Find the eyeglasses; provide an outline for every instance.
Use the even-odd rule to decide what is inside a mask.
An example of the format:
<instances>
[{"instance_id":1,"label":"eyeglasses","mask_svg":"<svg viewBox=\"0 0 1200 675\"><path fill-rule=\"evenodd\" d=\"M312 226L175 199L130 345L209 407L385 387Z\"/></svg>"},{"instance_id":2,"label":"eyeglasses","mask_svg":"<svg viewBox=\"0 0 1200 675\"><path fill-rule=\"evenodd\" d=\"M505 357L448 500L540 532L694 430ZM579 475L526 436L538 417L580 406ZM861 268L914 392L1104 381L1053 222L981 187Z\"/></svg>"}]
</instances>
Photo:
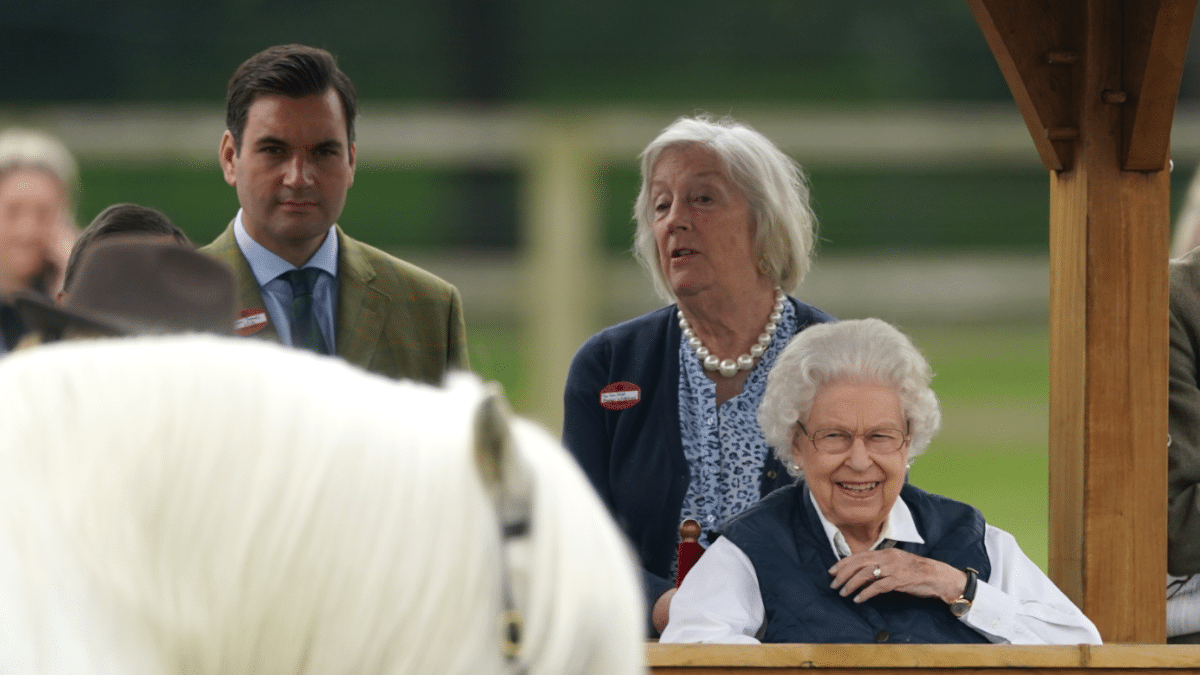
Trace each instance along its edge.
<instances>
[{"instance_id":1,"label":"eyeglasses","mask_svg":"<svg viewBox=\"0 0 1200 675\"><path fill-rule=\"evenodd\" d=\"M802 423L796 422L804 434L811 441L818 451L832 455L842 454L850 450L856 438L862 438L865 447L868 452L875 455L888 455L899 451L908 442L909 437L906 433L896 429L888 428L873 429L860 434L855 434L847 430L835 428L818 430L810 435Z\"/></svg>"}]
</instances>

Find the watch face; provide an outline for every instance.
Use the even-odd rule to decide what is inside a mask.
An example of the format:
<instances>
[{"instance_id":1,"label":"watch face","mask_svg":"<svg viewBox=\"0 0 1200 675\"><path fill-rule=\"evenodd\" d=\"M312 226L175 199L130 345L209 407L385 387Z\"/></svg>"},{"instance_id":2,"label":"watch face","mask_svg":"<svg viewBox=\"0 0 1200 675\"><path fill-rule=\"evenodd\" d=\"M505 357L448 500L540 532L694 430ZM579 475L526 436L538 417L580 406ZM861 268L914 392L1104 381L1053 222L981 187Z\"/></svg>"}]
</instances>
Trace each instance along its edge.
<instances>
[{"instance_id":1,"label":"watch face","mask_svg":"<svg viewBox=\"0 0 1200 675\"><path fill-rule=\"evenodd\" d=\"M951 613L956 617L963 617L971 607L971 602L960 597L950 604L949 608Z\"/></svg>"}]
</instances>

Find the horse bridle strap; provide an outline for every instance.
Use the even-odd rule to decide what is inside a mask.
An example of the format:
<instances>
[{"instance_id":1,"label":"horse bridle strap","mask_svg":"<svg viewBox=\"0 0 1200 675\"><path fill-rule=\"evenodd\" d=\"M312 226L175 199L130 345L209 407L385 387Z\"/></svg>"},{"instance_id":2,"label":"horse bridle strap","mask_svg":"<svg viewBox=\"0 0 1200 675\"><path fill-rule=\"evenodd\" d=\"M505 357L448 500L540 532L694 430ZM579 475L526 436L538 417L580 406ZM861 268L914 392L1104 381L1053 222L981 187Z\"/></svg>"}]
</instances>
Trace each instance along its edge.
<instances>
[{"instance_id":1,"label":"horse bridle strap","mask_svg":"<svg viewBox=\"0 0 1200 675\"><path fill-rule=\"evenodd\" d=\"M522 675L527 672L527 667L521 660L521 642L523 635L523 617L516 605L506 551L514 538L529 536L530 524L528 518L512 523L502 523L501 528L501 547L500 566L503 607L499 619L504 655L511 668L514 675Z\"/></svg>"}]
</instances>

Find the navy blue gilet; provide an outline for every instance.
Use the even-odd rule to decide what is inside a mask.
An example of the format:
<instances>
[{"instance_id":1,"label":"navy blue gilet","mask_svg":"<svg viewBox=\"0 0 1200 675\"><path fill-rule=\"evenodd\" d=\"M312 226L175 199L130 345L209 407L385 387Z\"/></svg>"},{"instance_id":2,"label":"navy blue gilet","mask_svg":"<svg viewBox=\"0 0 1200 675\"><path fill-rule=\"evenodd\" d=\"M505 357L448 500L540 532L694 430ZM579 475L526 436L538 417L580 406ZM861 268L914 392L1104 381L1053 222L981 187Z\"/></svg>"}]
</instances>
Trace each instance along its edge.
<instances>
[{"instance_id":1,"label":"navy blue gilet","mask_svg":"<svg viewBox=\"0 0 1200 675\"><path fill-rule=\"evenodd\" d=\"M885 593L858 605L829 586L833 578L827 571L838 562L803 482L779 489L724 525L720 533L741 549L754 565L765 610L766 629L761 641L769 643L970 643L987 642L986 638L953 616L944 602L936 598L922 598L898 592ZM980 512L971 506L905 484L900 495L913 514L914 524L926 543L899 542L895 547L960 568L970 567L978 571L981 582L989 579L991 569L984 542L985 522Z\"/></svg>"}]
</instances>

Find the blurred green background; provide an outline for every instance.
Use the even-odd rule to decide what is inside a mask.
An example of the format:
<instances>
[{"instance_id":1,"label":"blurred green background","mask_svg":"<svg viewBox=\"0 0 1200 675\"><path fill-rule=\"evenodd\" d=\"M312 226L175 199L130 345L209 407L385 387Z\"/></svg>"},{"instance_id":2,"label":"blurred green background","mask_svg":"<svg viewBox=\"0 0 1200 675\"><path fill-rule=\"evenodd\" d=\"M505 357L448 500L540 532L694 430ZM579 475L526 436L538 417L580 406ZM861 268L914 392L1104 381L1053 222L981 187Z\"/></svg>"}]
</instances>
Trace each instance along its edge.
<instances>
[{"instance_id":1,"label":"blurred green background","mask_svg":"<svg viewBox=\"0 0 1200 675\"><path fill-rule=\"evenodd\" d=\"M472 0L381 2L374 0L182 0L171 4L142 0L6 0L0 13L1 115L6 121L36 124L48 111L95 105L146 106L187 103L221 108L227 78L245 57L273 43L300 42L329 48L358 87L364 115L385 107L412 105L474 109L616 106L735 115L758 106L876 110L895 105L1013 103L1003 79L963 1L813 0L680 1ZM1047 337L1044 311L1030 319L993 321L939 319L901 322L933 362L946 428L911 471L915 484L978 505L991 521L1013 532L1033 559L1046 566ZM968 164L942 167L801 162L810 173L814 206L821 224L818 256L859 257L866 266L883 257L934 256L949 258L975 252L1029 257L1047 253L1048 180L1030 143L1027 165ZM512 259L520 255L519 177L512 168L419 167L362 162L342 220L354 236L389 250L450 257L483 252ZM82 156L81 225L110 203L129 201L163 209L199 244L211 240L233 216L238 202L216 166L217 137L210 160L149 161ZM516 317L489 311L487 321L467 320L473 367L504 385L519 410L530 404ZM611 258L625 257L631 241L630 209L637 190L635 157L605 168L598 183L600 246ZM1200 92L1193 52L1185 66L1180 105L1191 104ZM1173 204L1180 204L1191 166L1173 172Z\"/></svg>"}]
</instances>

